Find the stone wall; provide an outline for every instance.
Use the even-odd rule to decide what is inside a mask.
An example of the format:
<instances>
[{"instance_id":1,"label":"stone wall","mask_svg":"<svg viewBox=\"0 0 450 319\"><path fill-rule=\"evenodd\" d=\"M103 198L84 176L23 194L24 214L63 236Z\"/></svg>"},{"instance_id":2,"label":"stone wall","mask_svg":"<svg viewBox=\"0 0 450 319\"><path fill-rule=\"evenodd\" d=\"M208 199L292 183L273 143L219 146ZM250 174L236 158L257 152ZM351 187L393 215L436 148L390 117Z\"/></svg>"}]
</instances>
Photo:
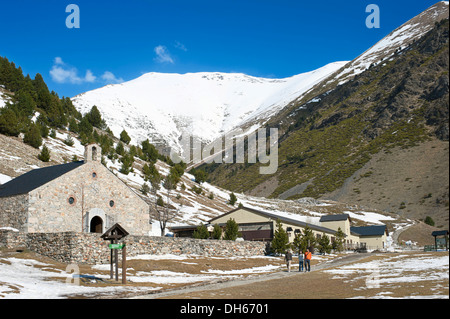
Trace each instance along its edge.
<instances>
[{"instance_id":1,"label":"stone wall","mask_svg":"<svg viewBox=\"0 0 450 319\"><path fill-rule=\"evenodd\" d=\"M0 198L0 224L3 227L11 227L19 230L20 231L27 231L27 212L28 208L29 200L28 194L24 194L8 197L4 197Z\"/></svg>"},{"instance_id":2,"label":"stone wall","mask_svg":"<svg viewBox=\"0 0 450 319\"><path fill-rule=\"evenodd\" d=\"M28 226L27 231L31 233L44 232L65 232L69 231L76 232L89 232L90 220L95 216L100 217L103 222L102 233L116 223L120 223L132 235L145 235L151 230L149 206L123 182L98 161L90 161L75 169L33 190L29 194ZM72 203L68 202L70 198L74 199Z\"/></svg>"},{"instance_id":3,"label":"stone wall","mask_svg":"<svg viewBox=\"0 0 450 319\"><path fill-rule=\"evenodd\" d=\"M110 251L108 247L110 242L102 240L98 234L90 233L65 232L55 233L23 233L4 230L0 230L0 245L12 249L19 247L23 248L25 247L35 252L61 262L68 263L81 263L94 264L109 263ZM266 254L266 243L254 241L241 241L207 240L184 238L133 236L129 235L125 239L127 250L127 256L134 256L142 254L153 254L157 255L166 254L192 254L210 257L211 256L254 256Z\"/></svg>"}]
</instances>

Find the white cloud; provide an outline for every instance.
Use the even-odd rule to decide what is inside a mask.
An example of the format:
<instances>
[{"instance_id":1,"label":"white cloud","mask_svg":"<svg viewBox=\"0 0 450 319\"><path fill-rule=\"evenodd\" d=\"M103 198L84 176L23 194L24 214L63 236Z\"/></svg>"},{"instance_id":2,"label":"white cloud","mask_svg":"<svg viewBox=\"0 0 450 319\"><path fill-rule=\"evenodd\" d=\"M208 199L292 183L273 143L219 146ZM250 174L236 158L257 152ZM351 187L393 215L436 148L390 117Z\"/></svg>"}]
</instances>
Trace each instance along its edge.
<instances>
[{"instance_id":1,"label":"white cloud","mask_svg":"<svg viewBox=\"0 0 450 319\"><path fill-rule=\"evenodd\" d=\"M84 76L78 76L78 69L74 67L68 65L63 61L61 57L55 57L53 65L49 73L50 73L52 80L58 83L70 83L74 84L91 83L97 82L98 79L91 70L87 70ZM114 83L120 83L124 80L120 77L116 77L113 73L109 71L105 71L101 77L101 80L108 84Z\"/></svg>"},{"instance_id":2,"label":"white cloud","mask_svg":"<svg viewBox=\"0 0 450 319\"><path fill-rule=\"evenodd\" d=\"M175 41L175 46L174 44L175 48L176 48L180 50L185 51L185 52L188 51L184 44L178 41Z\"/></svg>"},{"instance_id":3,"label":"white cloud","mask_svg":"<svg viewBox=\"0 0 450 319\"><path fill-rule=\"evenodd\" d=\"M63 65L65 64L62 59L61 57L55 57L54 62L56 65Z\"/></svg>"},{"instance_id":4,"label":"white cloud","mask_svg":"<svg viewBox=\"0 0 450 319\"><path fill-rule=\"evenodd\" d=\"M162 63L169 63L174 64L174 62L169 52L166 47L162 45L158 45L158 46L154 48L154 52L155 52L157 56L155 59L157 62Z\"/></svg>"},{"instance_id":5,"label":"white cloud","mask_svg":"<svg viewBox=\"0 0 450 319\"><path fill-rule=\"evenodd\" d=\"M78 74L78 70L74 67L69 66L63 61L61 57L55 57L54 61L54 65L50 71L50 73L52 80L58 83L65 83L80 84L84 82L91 83L96 81L96 77L91 70L87 70L84 77L80 77Z\"/></svg>"},{"instance_id":6,"label":"white cloud","mask_svg":"<svg viewBox=\"0 0 450 319\"><path fill-rule=\"evenodd\" d=\"M117 78L113 73L109 71L105 71L103 75L101 77L104 81L110 84L112 83L113 84L121 83L124 81L123 78Z\"/></svg>"},{"instance_id":7,"label":"white cloud","mask_svg":"<svg viewBox=\"0 0 450 319\"><path fill-rule=\"evenodd\" d=\"M58 83L69 83L78 84L83 82L82 78L79 77L75 68L67 69L63 68L62 66L54 65L50 71L50 74L53 80L54 81Z\"/></svg>"},{"instance_id":8,"label":"white cloud","mask_svg":"<svg viewBox=\"0 0 450 319\"><path fill-rule=\"evenodd\" d=\"M89 70L87 70L86 73L84 80L87 82L91 83L95 81L96 80L96 76L94 76L92 72Z\"/></svg>"}]
</instances>

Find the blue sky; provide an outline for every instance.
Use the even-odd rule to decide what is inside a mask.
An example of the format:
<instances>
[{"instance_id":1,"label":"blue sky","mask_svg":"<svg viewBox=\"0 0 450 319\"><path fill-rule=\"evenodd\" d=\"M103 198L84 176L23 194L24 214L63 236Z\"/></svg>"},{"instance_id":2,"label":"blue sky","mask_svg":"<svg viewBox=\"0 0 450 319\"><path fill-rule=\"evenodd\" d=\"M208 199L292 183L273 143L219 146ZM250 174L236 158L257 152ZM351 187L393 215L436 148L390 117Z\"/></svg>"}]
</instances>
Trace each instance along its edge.
<instances>
[{"instance_id":1,"label":"blue sky","mask_svg":"<svg viewBox=\"0 0 450 319\"><path fill-rule=\"evenodd\" d=\"M332 1L268 0L132 0L127 1L61 0L1 0L0 12L0 56L4 56L22 67L23 71L33 77L37 73L41 73L49 87L61 96L71 96L109 84L131 80L147 72L185 73L190 72L238 72L260 77L282 78L313 70L331 62L353 59L397 27L437 2L436 0L367 0ZM365 24L367 15L366 6L373 3L380 7L380 28L367 28ZM66 18L71 14L66 12L66 7L72 3L78 5L80 12L80 28L66 28Z\"/></svg>"}]
</instances>

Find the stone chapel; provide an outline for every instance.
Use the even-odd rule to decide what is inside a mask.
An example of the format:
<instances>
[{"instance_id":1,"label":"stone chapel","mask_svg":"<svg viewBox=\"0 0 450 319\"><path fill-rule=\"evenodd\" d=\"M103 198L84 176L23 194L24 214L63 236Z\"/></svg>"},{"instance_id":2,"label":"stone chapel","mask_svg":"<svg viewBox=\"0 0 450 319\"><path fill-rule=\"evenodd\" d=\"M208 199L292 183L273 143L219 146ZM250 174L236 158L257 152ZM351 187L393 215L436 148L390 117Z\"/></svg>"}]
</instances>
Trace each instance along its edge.
<instances>
[{"instance_id":1,"label":"stone chapel","mask_svg":"<svg viewBox=\"0 0 450 319\"><path fill-rule=\"evenodd\" d=\"M102 233L117 222L132 235L148 235L151 230L150 207L144 200L101 163L101 147L96 144L90 144L85 147L84 160L32 170L0 186L0 227L11 227L23 232L64 232L68 231Z\"/></svg>"}]
</instances>

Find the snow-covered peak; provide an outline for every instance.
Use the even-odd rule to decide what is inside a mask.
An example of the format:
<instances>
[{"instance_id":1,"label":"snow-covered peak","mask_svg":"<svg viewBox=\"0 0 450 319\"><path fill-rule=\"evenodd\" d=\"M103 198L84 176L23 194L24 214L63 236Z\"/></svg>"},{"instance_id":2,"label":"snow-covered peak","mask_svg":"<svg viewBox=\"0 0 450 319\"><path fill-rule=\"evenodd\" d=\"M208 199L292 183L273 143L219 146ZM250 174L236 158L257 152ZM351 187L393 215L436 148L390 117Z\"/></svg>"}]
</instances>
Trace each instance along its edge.
<instances>
[{"instance_id":1,"label":"snow-covered peak","mask_svg":"<svg viewBox=\"0 0 450 319\"><path fill-rule=\"evenodd\" d=\"M404 49L417 39L424 35L431 30L436 22L449 17L449 7L447 1L441 1L432 6L420 14L405 23L393 31L350 63L335 77L331 80L339 79L340 84L344 83L357 74L361 73L373 64L377 64L393 55L396 51Z\"/></svg>"},{"instance_id":2,"label":"snow-covered peak","mask_svg":"<svg viewBox=\"0 0 450 319\"><path fill-rule=\"evenodd\" d=\"M148 138L152 141L164 141L175 150L179 149L179 137L186 131L205 142L209 142L232 129L258 117L266 118L277 112L291 101L305 93L318 83L341 68L346 62L335 62L313 71L282 79L274 79L260 78L238 73L203 72L182 74L148 73L128 82L107 86L75 96L72 101L80 112L87 113L94 104L98 107L112 131L117 137L124 128L136 143Z\"/></svg>"}]
</instances>

